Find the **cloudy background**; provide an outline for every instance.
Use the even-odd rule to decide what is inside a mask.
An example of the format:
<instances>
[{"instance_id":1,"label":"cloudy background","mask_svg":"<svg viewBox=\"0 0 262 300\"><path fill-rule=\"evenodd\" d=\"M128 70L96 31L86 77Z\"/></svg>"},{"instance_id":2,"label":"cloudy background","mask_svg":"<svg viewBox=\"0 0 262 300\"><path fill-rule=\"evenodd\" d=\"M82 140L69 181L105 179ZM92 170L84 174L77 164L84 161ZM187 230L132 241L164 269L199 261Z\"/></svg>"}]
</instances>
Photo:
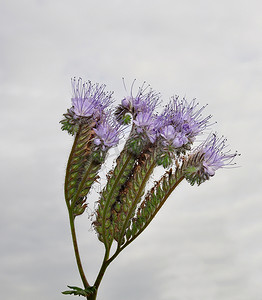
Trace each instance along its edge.
<instances>
[{"instance_id":1,"label":"cloudy background","mask_svg":"<svg viewBox=\"0 0 262 300\"><path fill-rule=\"evenodd\" d=\"M147 230L121 254L108 270L101 286L97 300L135 299L152 300L261 300L262 264L262 165L261 161L262 57L262 4L260 0L223 0L219 1L197 0L127 1L55 0L1 0L0 5L0 38L1 152L0 283L1 299L49 300L70 299L60 293L68 285L81 285L74 260L66 208L63 197L63 183L66 163L73 139L60 129L59 120L70 104L71 91L70 78L76 76L107 84L108 90L114 90L116 101L126 95L121 78L125 77L128 87L135 77L139 83L145 80L156 90L161 92L164 103L172 95L186 96L190 100L196 97L202 105L209 103L205 113L214 115L215 130L227 137L233 151L237 150L243 155L236 159L240 168L218 171L214 179L198 187L190 187L185 181L169 200ZM90 223L87 212L77 222L81 251L88 278L92 283L96 275L103 255L103 246L90 229ZM89 205L92 209L94 197Z\"/></svg>"}]
</instances>

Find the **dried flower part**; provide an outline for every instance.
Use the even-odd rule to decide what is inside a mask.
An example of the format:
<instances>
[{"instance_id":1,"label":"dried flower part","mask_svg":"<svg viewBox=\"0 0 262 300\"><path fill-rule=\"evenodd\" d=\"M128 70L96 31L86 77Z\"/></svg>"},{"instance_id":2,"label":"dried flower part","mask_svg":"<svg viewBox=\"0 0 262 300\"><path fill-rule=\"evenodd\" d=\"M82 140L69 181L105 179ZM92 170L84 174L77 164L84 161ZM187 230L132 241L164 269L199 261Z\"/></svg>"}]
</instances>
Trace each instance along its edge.
<instances>
[{"instance_id":1,"label":"dried flower part","mask_svg":"<svg viewBox=\"0 0 262 300\"><path fill-rule=\"evenodd\" d=\"M223 137L219 138L214 134L208 137L205 142L200 145L189 157L188 169L186 171L186 178L193 186L196 182L199 185L205 181L210 179L210 177L214 176L216 171L220 168L233 165L232 161L239 154L235 153L230 153L230 150L225 152L223 150L227 148L226 141Z\"/></svg>"},{"instance_id":2,"label":"dried flower part","mask_svg":"<svg viewBox=\"0 0 262 300\"><path fill-rule=\"evenodd\" d=\"M114 237L118 243L120 245L125 242L125 238L126 230L135 214L138 205L144 193L145 188L146 184L156 165L156 154L154 149L147 149L139 158L136 165L131 174L123 189L121 190L113 209L112 213L112 217L114 228Z\"/></svg>"}]
</instances>

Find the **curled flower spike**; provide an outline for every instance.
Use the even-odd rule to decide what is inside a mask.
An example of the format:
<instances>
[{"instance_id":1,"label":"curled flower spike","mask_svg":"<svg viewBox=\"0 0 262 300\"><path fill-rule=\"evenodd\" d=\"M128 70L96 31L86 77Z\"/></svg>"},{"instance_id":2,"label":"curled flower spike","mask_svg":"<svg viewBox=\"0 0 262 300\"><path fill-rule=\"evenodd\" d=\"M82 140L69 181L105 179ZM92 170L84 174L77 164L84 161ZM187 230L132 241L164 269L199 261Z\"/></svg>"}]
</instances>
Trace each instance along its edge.
<instances>
[{"instance_id":1,"label":"curled flower spike","mask_svg":"<svg viewBox=\"0 0 262 300\"><path fill-rule=\"evenodd\" d=\"M94 140L94 144L101 147L102 151L104 151L109 148L113 147L117 145L119 141L120 127L119 123L115 125L113 121L108 118L104 117L98 124L96 128L94 128L94 133L95 131L96 136Z\"/></svg>"},{"instance_id":2,"label":"curled flower spike","mask_svg":"<svg viewBox=\"0 0 262 300\"><path fill-rule=\"evenodd\" d=\"M190 145L195 141L196 136L203 132L203 131L207 126L207 124L211 116L208 116L205 118L202 117L202 112L205 107L204 106L197 110L198 103L194 100L189 103L184 99L181 100L177 97L173 97L169 105L168 105L159 119L159 134L162 139L163 146L169 145L176 149L178 148L185 147L186 149L190 149Z\"/></svg>"},{"instance_id":3,"label":"curled flower spike","mask_svg":"<svg viewBox=\"0 0 262 300\"><path fill-rule=\"evenodd\" d=\"M105 108L106 108L111 104L111 100L112 92L105 92L104 90L106 86L97 84L92 84L91 81L83 82L80 77L77 81L74 77L72 80L72 85L73 93L72 102L73 110L76 115L80 117L87 117L94 116L95 118L99 118L103 112Z\"/></svg>"},{"instance_id":4,"label":"curled flower spike","mask_svg":"<svg viewBox=\"0 0 262 300\"><path fill-rule=\"evenodd\" d=\"M128 96L123 99L122 99L121 103L117 108L115 114L117 119L120 123L124 121L126 115L130 113L134 120L138 114L141 113L148 114L152 114L159 101L160 94L152 90L149 85L145 85L145 81L142 86L140 86L136 95L137 96L133 96L132 92L133 86L132 84L131 92L131 96Z\"/></svg>"},{"instance_id":5,"label":"curled flower spike","mask_svg":"<svg viewBox=\"0 0 262 300\"><path fill-rule=\"evenodd\" d=\"M198 147L189 157L188 164L186 165L190 166L186 169L186 179L193 185L195 182L199 185L205 181L210 179L210 177L214 176L216 171L220 168L227 166L233 166L232 160L239 154L235 153L230 153L230 150L223 152L223 151L227 146L226 141L223 137L219 138L214 134L207 138L205 142Z\"/></svg>"}]
</instances>

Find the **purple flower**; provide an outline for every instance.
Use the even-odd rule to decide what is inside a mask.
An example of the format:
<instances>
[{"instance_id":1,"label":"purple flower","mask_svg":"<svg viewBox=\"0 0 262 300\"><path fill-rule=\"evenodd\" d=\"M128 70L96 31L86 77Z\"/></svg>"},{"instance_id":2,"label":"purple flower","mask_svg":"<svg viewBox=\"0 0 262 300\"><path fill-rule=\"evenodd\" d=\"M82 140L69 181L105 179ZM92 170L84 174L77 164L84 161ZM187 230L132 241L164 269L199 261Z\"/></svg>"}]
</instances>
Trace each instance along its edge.
<instances>
[{"instance_id":1,"label":"purple flower","mask_svg":"<svg viewBox=\"0 0 262 300\"><path fill-rule=\"evenodd\" d=\"M186 137L185 133L181 132L177 132L173 126L172 125L168 125L160 129L160 134L163 139L162 144L165 146L171 145L175 148L179 148L181 147L188 142L188 138Z\"/></svg>"},{"instance_id":2,"label":"purple flower","mask_svg":"<svg viewBox=\"0 0 262 300\"><path fill-rule=\"evenodd\" d=\"M92 116L99 119L103 113L104 109L110 105L111 101L112 92L104 92L105 85L93 84L89 81L84 83L80 77L77 81L74 77L72 80L73 95L72 100L72 108L74 112L77 116L84 117L88 117Z\"/></svg>"},{"instance_id":3,"label":"purple flower","mask_svg":"<svg viewBox=\"0 0 262 300\"><path fill-rule=\"evenodd\" d=\"M178 97L174 97L169 105L168 105L159 119L159 133L162 138L162 144L165 146L170 145L176 148L180 148L188 144L192 144L194 141L196 136L202 132L207 126L208 121L211 116L203 118L201 114L204 108L197 109L198 103L195 103L195 99L189 103L184 99L180 101Z\"/></svg>"},{"instance_id":4,"label":"purple flower","mask_svg":"<svg viewBox=\"0 0 262 300\"><path fill-rule=\"evenodd\" d=\"M149 139L151 143L154 143L155 142L157 137L156 122L156 116L155 116L150 112L139 112L136 117L134 121L133 121L136 126L135 127L136 132L143 135L143 134Z\"/></svg>"},{"instance_id":5,"label":"purple flower","mask_svg":"<svg viewBox=\"0 0 262 300\"><path fill-rule=\"evenodd\" d=\"M96 136L94 140L94 144L101 147L104 152L107 148L110 148L117 145L119 141L120 126L117 124L116 126L112 125L113 121L110 122L108 118L103 118L99 123L95 129L94 127L94 131L96 134Z\"/></svg>"},{"instance_id":6,"label":"purple flower","mask_svg":"<svg viewBox=\"0 0 262 300\"><path fill-rule=\"evenodd\" d=\"M219 138L214 134L207 138L205 142L200 145L189 157L189 164L193 165L189 167L186 172L186 177L188 181L192 184L196 183L200 184L211 177L214 176L216 171L220 168L227 166L233 166L232 162L238 154L233 152L233 154L228 151L224 152L224 150L227 146L226 141L223 137Z\"/></svg>"},{"instance_id":7,"label":"purple flower","mask_svg":"<svg viewBox=\"0 0 262 300\"><path fill-rule=\"evenodd\" d=\"M151 125L152 121L152 114L147 112L143 113L141 112L137 114L136 118L133 122L137 125L138 129L137 130L138 132L142 132L142 128L145 127L147 127Z\"/></svg>"},{"instance_id":8,"label":"purple flower","mask_svg":"<svg viewBox=\"0 0 262 300\"><path fill-rule=\"evenodd\" d=\"M133 96L131 90L131 96L128 96L123 99L121 103L122 107L126 110L130 112L133 116L136 116L139 112L146 113L152 113L154 110L159 100L160 95L151 89L149 85L145 86L144 82L143 85L139 88L136 96Z\"/></svg>"}]
</instances>

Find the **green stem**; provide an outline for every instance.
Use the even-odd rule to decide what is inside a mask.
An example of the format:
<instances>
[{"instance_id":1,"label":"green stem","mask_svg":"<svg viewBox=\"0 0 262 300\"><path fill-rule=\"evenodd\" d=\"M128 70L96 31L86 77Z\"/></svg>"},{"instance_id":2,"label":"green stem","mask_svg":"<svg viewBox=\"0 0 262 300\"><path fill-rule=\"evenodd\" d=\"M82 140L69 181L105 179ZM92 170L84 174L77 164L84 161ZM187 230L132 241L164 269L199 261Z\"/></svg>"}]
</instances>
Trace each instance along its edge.
<instances>
[{"instance_id":1,"label":"green stem","mask_svg":"<svg viewBox=\"0 0 262 300\"><path fill-rule=\"evenodd\" d=\"M71 232L73 245L74 247L75 256L78 268L79 273L83 283L84 287L87 288L90 286L85 276L81 261L79 252L77 240L76 235L74 220L74 215L73 217L72 211L69 210L69 216Z\"/></svg>"},{"instance_id":2,"label":"green stem","mask_svg":"<svg viewBox=\"0 0 262 300\"><path fill-rule=\"evenodd\" d=\"M95 282L94 285L96 289L97 290L100 284L102 279L109 264L108 261L109 256L110 252L110 251L106 249L103 261L99 272Z\"/></svg>"},{"instance_id":3,"label":"green stem","mask_svg":"<svg viewBox=\"0 0 262 300\"><path fill-rule=\"evenodd\" d=\"M97 294L97 289L93 294L87 297L87 300L96 300Z\"/></svg>"}]
</instances>

